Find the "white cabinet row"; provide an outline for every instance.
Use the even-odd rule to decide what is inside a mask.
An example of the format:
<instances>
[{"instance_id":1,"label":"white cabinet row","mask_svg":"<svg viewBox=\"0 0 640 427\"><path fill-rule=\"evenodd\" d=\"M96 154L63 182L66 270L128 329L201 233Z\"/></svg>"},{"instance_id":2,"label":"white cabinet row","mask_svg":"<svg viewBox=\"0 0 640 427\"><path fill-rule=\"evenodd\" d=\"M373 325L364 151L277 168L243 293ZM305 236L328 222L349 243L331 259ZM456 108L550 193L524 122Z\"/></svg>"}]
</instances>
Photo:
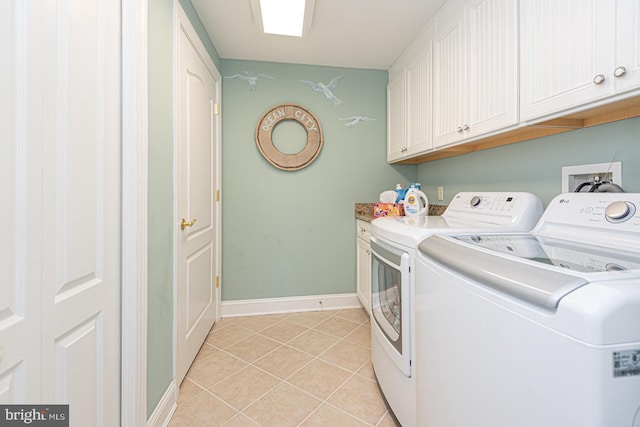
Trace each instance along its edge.
<instances>
[{"instance_id":1,"label":"white cabinet row","mask_svg":"<svg viewBox=\"0 0 640 427\"><path fill-rule=\"evenodd\" d=\"M357 248L356 257L357 269L356 273L357 289L357 297L365 309L370 315L371 275L371 251L370 247L371 227L370 223L358 219L356 220L357 226L356 238Z\"/></svg>"},{"instance_id":2,"label":"white cabinet row","mask_svg":"<svg viewBox=\"0 0 640 427\"><path fill-rule=\"evenodd\" d=\"M578 111L597 103L602 104L640 93L640 0L464 0L449 0L419 37L389 71L388 98L388 162L398 161L491 134L503 132L569 111Z\"/></svg>"}]
</instances>

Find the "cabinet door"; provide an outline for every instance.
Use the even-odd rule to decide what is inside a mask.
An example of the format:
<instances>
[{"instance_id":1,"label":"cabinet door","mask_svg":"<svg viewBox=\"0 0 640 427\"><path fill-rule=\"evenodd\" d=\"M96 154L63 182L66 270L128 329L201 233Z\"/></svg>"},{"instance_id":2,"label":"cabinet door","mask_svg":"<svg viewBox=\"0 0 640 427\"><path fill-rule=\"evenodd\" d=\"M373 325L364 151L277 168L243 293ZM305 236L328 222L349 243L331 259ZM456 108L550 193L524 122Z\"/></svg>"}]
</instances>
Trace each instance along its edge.
<instances>
[{"instance_id":1,"label":"cabinet door","mask_svg":"<svg viewBox=\"0 0 640 427\"><path fill-rule=\"evenodd\" d=\"M428 43L426 50L407 66L406 74L407 78L406 94L407 98L407 151L409 155L420 153L432 148L432 55L431 42Z\"/></svg>"},{"instance_id":2,"label":"cabinet door","mask_svg":"<svg viewBox=\"0 0 640 427\"><path fill-rule=\"evenodd\" d=\"M521 28L521 102L520 107L521 121L529 120L584 104L611 95L613 88L613 78L610 71L614 44L612 28L615 8L614 0L521 0L520 18Z\"/></svg>"},{"instance_id":3,"label":"cabinet door","mask_svg":"<svg viewBox=\"0 0 640 427\"><path fill-rule=\"evenodd\" d=\"M640 88L640 0L617 0L617 16L616 21L617 25L616 38L616 55L613 67L615 90L617 94L628 90Z\"/></svg>"},{"instance_id":4,"label":"cabinet door","mask_svg":"<svg viewBox=\"0 0 640 427\"><path fill-rule=\"evenodd\" d=\"M371 286L370 282L371 276L371 257L370 244L363 239L357 238L357 252L356 256L357 264L357 296L361 303L370 315L370 302Z\"/></svg>"},{"instance_id":5,"label":"cabinet door","mask_svg":"<svg viewBox=\"0 0 640 427\"><path fill-rule=\"evenodd\" d=\"M433 88L434 98L434 146L437 147L462 140L464 136L464 111L467 100L467 58L465 20L465 14L462 2L452 0L438 16L437 23L438 30L433 41L433 74L434 84Z\"/></svg>"},{"instance_id":6,"label":"cabinet door","mask_svg":"<svg viewBox=\"0 0 640 427\"><path fill-rule=\"evenodd\" d=\"M468 118L464 121L469 127L466 137L474 137L517 124L518 118L517 48L518 32L517 0L472 0L469 4L468 14L469 74Z\"/></svg>"},{"instance_id":7,"label":"cabinet door","mask_svg":"<svg viewBox=\"0 0 640 427\"><path fill-rule=\"evenodd\" d=\"M388 83L387 94L387 115L388 119L387 140L387 159L389 162L400 159L406 155L406 97L405 95L406 89L405 85L406 81L404 70Z\"/></svg>"}]
</instances>

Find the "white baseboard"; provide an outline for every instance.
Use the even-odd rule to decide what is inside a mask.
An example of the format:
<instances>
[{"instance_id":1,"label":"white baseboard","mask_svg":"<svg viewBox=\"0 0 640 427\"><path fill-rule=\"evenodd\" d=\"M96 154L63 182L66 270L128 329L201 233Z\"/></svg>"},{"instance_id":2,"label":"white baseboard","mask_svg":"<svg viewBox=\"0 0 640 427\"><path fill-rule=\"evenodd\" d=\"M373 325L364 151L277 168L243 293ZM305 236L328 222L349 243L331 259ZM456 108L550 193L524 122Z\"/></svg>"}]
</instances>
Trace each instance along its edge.
<instances>
[{"instance_id":1,"label":"white baseboard","mask_svg":"<svg viewBox=\"0 0 640 427\"><path fill-rule=\"evenodd\" d=\"M177 386L174 379L169 385L163 396L150 417L147 421L147 427L164 427L168 425L173 414L177 407Z\"/></svg>"},{"instance_id":2,"label":"white baseboard","mask_svg":"<svg viewBox=\"0 0 640 427\"><path fill-rule=\"evenodd\" d=\"M307 296L274 298L228 301L223 301L221 305L222 317L232 317L283 313L309 311L331 310L362 307L355 293L348 294L339 294Z\"/></svg>"}]
</instances>

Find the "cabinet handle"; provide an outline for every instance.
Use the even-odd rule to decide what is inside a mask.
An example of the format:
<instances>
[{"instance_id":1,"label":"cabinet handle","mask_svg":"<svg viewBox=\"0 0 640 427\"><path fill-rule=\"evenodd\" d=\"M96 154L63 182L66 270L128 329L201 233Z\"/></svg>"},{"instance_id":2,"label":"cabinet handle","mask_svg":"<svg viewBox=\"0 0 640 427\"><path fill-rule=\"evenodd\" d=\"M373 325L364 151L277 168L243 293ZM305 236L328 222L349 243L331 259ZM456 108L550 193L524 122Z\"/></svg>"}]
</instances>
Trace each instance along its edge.
<instances>
[{"instance_id":1,"label":"cabinet handle","mask_svg":"<svg viewBox=\"0 0 640 427\"><path fill-rule=\"evenodd\" d=\"M465 131L469 131L470 128L468 124L466 124L463 126L463 130Z\"/></svg>"},{"instance_id":2,"label":"cabinet handle","mask_svg":"<svg viewBox=\"0 0 640 427\"><path fill-rule=\"evenodd\" d=\"M462 133L463 132L463 128L462 127L458 127L457 130L458 133Z\"/></svg>"},{"instance_id":3,"label":"cabinet handle","mask_svg":"<svg viewBox=\"0 0 640 427\"><path fill-rule=\"evenodd\" d=\"M617 67L614 71L614 76L619 78L620 77L624 76L626 73L626 68L623 66L619 66L621 67Z\"/></svg>"},{"instance_id":4,"label":"cabinet handle","mask_svg":"<svg viewBox=\"0 0 640 427\"><path fill-rule=\"evenodd\" d=\"M602 84L605 80L605 78L604 74L597 74L594 78L593 80L594 84L598 85Z\"/></svg>"},{"instance_id":5,"label":"cabinet handle","mask_svg":"<svg viewBox=\"0 0 640 427\"><path fill-rule=\"evenodd\" d=\"M401 149L401 153L402 151L403 153L407 151L407 149L408 148L404 147Z\"/></svg>"}]
</instances>

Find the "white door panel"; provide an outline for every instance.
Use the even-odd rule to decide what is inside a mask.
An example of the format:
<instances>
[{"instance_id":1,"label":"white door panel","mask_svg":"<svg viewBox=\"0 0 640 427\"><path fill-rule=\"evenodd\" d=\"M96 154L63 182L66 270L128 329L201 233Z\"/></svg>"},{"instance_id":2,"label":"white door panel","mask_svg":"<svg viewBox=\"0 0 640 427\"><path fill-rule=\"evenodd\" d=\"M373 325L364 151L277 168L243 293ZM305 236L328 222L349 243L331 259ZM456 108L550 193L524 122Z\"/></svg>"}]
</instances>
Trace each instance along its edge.
<instances>
[{"instance_id":1,"label":"white door panel","mask_svg":"<svg viewBox=\"0 0 640 427\"><path fill-rule=\"evenodd\" d=\"M219 119L215 112L215 106L219 97L219 76L210 60L202 56L204 51L193 31L186 27L188 23L185 17L179 24L177 85L178 91L177 113L178 117L177 166L177 268L178 272L177 291L177 381L181 382L210 330L217 316L217 292L214 279L219 273L219 227L218 208L214 199L218 182ZM183 219L191 224L181 229L179 222Z\"/></svg>"},{"instance_id":2,"label":"white door panel","mask_svg":"<svg viewBox=\"0 0 640 427\"><path fill-rule=\"evenodd\" d=\"M117 425L119 412L120 332L119 316L120 266L120 120L119 4L105 0L61 0L50 4L51 19L47 19L44 61L47 69L54 70L55 81L45 89L43 106L49 121L45 123L45 142L43 146L43 253L48 255L43 260L42 294L43 330L43 370L56 374L42 376L43 402L68 403L73 414L73 425Z\"/></svg>"},{"instance_id":3,"label":"white door panel","mask_svg":"<svg viewBox=\"0 0 640 427\"><path fill-rule=\"evenodd\" d=\"M13 66L2 65L0 85L13 95L0 100L0 109L10 121L1 120L2 134L10 142L0 147L1 166L0 196L9 201L0 218L9 225L0 241L0 256L3 260L0 279L9 284L0 291L0 344L3 355L0 361L0 398L2 402L70 404L72 426L118 425L119 419L120 383L120 162L120 92L120 3L106 0L13 1L0 23L12 30L9 40L0 41L0 52Z\"/></svg>"},{"instance_id":4,"label":"white door panel","mask_svg":"<svg viewBox=\"0 0 640 427\"><path fill-rule=\"evenodd\" d=\"M207 310L215 303L213 289L211 285L210 279L214 274L213 268L214 264L214 258L213 245L211 242L203 248L190 255L186 261L187 265L187 313L187 321L185 330L187 338L193 333L197 333L198 322L202 317L206 315Z\"/></svg>"},{"instance_id":5,"label":"white door panel","mask_svg":"<svg viewBox=\"0 0 640 427\"><path fill-rule=\"evenodd\" d=\"M0 280L0 403L15 404L33 401L41 399L40 380L42 373L41 343L40 336L42 319L40 309L41 304L40 269L40 198L41 186L40 123L41 113L37 101L42 85L42 81L30 79L34 75L39 75L42 65L41 48L29 40L42 39L41 28L28 22L40 23L44 12L34 3L15 0L6 3L0 16L0 26L3 30L0 40L0 94L0 134L2 138L0 145L0 199L3 205L0 214Z\"/></svg>"}]
</instances>

